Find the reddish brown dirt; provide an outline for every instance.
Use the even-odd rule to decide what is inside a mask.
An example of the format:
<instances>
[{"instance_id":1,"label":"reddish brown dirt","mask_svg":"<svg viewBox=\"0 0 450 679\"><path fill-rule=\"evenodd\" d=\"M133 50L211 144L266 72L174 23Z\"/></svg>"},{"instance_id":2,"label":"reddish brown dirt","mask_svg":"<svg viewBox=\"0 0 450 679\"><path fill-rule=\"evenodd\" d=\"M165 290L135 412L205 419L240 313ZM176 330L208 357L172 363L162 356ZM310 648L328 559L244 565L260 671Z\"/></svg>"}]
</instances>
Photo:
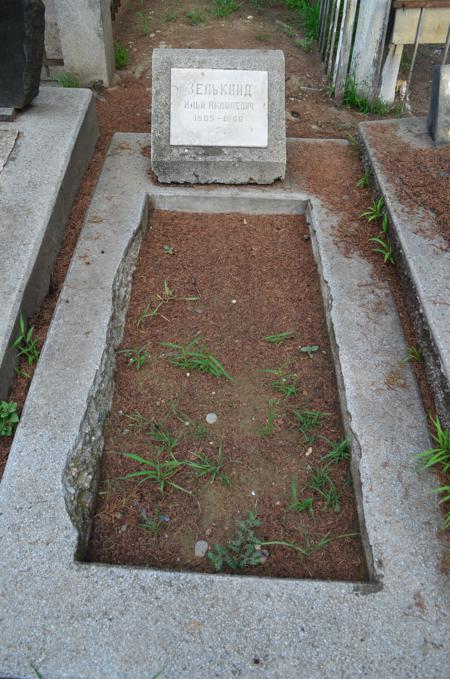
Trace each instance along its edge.
<instances>
[{"instance_id":1,"label":"reddish brown dirt","mask_svg":"<svg viewBox=\"0 0 450 679\"><path fill-rule=\"evenodd\" d=\"M348 462L330 466L330 473L342 497L339 513L327 508L318 494L304 488L330 447L324 437L337 442L343 438L337 390L324 319L317 272L304 219L282 216L200 215L184 214L156 212L140 253L122 348L147 347L152 358L138 371L119 353L114 403L106 433L101 492L93 524L88 560L205 571L214 570L208 559L193 558L196 540L223 544L233 535L236 520L254 509L262 523L257 535L263 539L316 544L325 534L333 538L359 531L353 492L348 482ZM131 427L129 415L138 412L150 419L162 421L171 401L193 420L204 424L208 412L218 413L218 422L208 428L206 441L196 440L172 414L165 425L174 435L185 434L175 453L178 459L191 459L192 450L202 450L212 458L220 446L231 487L196 478L192 472L180 472L174 480L194 494L169 489L162 494L152 481L110 483L140 466L117 453L128 451L155 458L156 451L145 431ZM335 540L305 560L289 548L271 546L266 564L245 571L270 576L357 579L365 577L364 561L359 536ZM170 366L162 342L185 342L200 335L233 377L233 382ZM292 408L319 410L328 413L312 444L307 444L295 426ZM282 367L298 376L298 396L286 398L277 393L260 369ZM166 280L178 296L199 296L198 302L170 301L160 311L165 315L150 318L138 325L136 320L149 303L154 306ZM292 478L297 480L300 495L316 498L314 516L289 510ZM171 519L157 537L141 527L143 509L149 517L162 514ZM264 438L257 431L266 423L269 399L278 399L273 434ZM295 335L280 347L264 341L263 336L291 329ZM317 344L321 349L309 358L298 347ZM163 245L172 245L175 255L164 254Z\"/></svg>"},{"instance_id":2,"label":"reddish brown dirt","mask_svg":"<svg viewBox=\"0 0 450 679\"><path fill-rule=\"evenodd\" d=\"M435 225L449 244L450 242L450 147L434 148L415 147L410 144L406 144L398 124L394 123L388 125L374 125L370 132L371 139L375 147L376 152L383 166L383 170L402 203L414 212L421 208L430 212L434 216L433 225L428 226L428 230Z\"/></svg>"},{"instance_id":3,"label":"reddish brown dirt","mask_svg":"<svg viewBox=\"0 0 450 679\"><path fill-rule=\"evenodd\" d=\"M137 73L150 71L152 49L158 47L191 48L282 49L285 55L286 67L286 123L288 136L323 137L344 137L355 134L357 124L371 117L344 107L329 96L327 80L315 46L307 53L296 45L296 41L304 36L296 14L287 10L283 3L275 2L270 6L258 11L251 0L244 0L238 4L239 10L219 20L212 15L212 0L194 0L188 3L181 3L176 0L145 0L143 7L140 0L129 0L123 3L115 22L115 35L117 40L129 49L130 57L128 71ZM187 13L193 10L199 12L202 18L201 24L194 26Z\"/></svg>"}]
</instances>

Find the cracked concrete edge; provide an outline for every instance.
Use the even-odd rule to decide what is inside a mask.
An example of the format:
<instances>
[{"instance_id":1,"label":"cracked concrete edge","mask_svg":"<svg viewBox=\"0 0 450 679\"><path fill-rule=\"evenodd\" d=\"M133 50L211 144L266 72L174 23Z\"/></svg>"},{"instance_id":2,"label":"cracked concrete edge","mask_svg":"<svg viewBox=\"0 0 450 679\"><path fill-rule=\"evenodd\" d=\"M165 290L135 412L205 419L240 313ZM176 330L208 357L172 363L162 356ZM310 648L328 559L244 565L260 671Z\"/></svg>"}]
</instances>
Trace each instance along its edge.
<instances>
[{"instance_id":1,"label":"cracked concrete edge","mask_svg":"<svg viewBox=\"0 0 450 679\"><path fill-rule=\"evenodd\" d=\"M418 475L410 448L426 444L428 437L410 366L402 367L405 387L392 392L383 381L386 371L396 369L404 348L398 316L387 288L375 289L367 261L345 258L332 239L333 218L320 203L320 197L311 197L310 221L323 283L330 290L325 305L334 333L345 392L345 410L351 414L350 426L361 447L360 470L364 517L382 585L206 575L78 563L74 558L85 522L67 514L62 483L71 451L77 456L85 434L94 425L100 436L104 409L108 406L112 347L122 333L110 324L116 304L120 325L126 304L114 296L122 290L120 269L125 253L130 252L125 283L133 265L133 242L139 238L145 216L146 193L156 203L155 191L146 180L142 153L146 135L116 135L83 229L28 398L0 490L0 558L1 624L0 671L4 676L29 676L31 659L47 679L144 679L164 668L163 676L194 678L262 675L282 679L323 679L328 671L343 678L386 679L441 679L447 658L449 582L437 569L441 546L435 533L440 519L435 498L426 494L432 485L429 475ZM303 210L304 194L284 194L294 210ZM246 205L259 211L262 194L253 193ZM224 209L227 191L216 197L218 210ZM176 189L172 192L180 210L184 205ZM252 658L262 658L256 669Z\"/></svg>"},{"instance_id":2,"label":"cracked concrete edge","mask_svg":"<svg viewBox=\"0 0 450 679\"><path fill-rule=\"evenodd\" d=\"M24 111L12 126L18 129L21 148L13 153L25 155L30 159L28 167L17 166L17 161L11 157L7 169L9 191L13 190L15 194L6 196L8 203L4 210L15 210L14 220L26 222L33 239L25 244L18 229L10 230L8 236L11 246L21 259L20 267L9 266L7 276L15 277L11 287L14 292L0 296L3 300L2 321L0 325L0 398L6 398L15 367L16 353L10 344L19 333L19 319L21 311L27 320L38 310L48 291L53 267L60 247L71 208L97 141L98 133L94 98L89 90L66 90L54 88L42 88L39 96L28 113ZM51 131L47 130L49 149L53 143L51 159L42 148L42 119L45 115L49 124L60 127L63 134L63 125L67 125L67 137L60 146L55 146ZM55 172L50 183L39 171L39 164L54 164ZM36 180L31 182L32 188L25 187L24 174L36 174ZM54 104L65 110L62 116L56 117L52 111ZM23 190L28 192L27 201L32 211L24 209ZM35 214L33 210L33 199L38 207Z\"/></svg>"},{"instance_id":3,"label":"cracked concrete edge","mask_svg":"<svg viewBox=\"0 0 450 679\"><path fill-rule=\"evenodd\" d=\"M428 146L422 138L426 131L426 118L396 121L368 122L359 124L359 133L364 163L369 170L376 191L383 196L390 223L390 235L403 284L408 310L418 342L423 354L426 373L434 396L437 412L444 427L450 429L450 309L443 304L437 311L436 300L448 300L450 289L450 253L444 247L443 236L426 234L415 229L415 224L426 221L433 223L433 216L422 209L415 212L401 203L401 199L384 173L382 159L377 156L376 150L370 140L370 128L376 125L396 123L406 143Z\"/></svg>"}]
</instances>

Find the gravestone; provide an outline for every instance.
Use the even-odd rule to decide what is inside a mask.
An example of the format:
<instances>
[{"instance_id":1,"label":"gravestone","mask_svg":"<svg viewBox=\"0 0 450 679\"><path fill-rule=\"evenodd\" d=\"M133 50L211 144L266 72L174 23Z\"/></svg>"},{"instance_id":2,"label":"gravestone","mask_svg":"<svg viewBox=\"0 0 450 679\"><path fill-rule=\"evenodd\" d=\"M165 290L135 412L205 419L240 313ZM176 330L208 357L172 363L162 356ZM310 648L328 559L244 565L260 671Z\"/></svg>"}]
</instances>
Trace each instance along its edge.
<instances>
[{"instance_id":1,"label":"gravestone","mask_svg":"<svg viewBox=\"0 0 450 679\"><path fill-rule=\"evenodd\" d=\"M0 0L0 108L21 109L31 102L38 94L44 50L45 18L45 8L42 0Z\"/></svg>"},{"instance_id":2,"label":"gravestone","mask_svg":"<svg viewBox=\"0 0 450 679\"><path fill-rule=\"evenodd\" d=\"M285 176L286 164L285 100L285 79L284 56L282 51L155 49L153 53L152 128L152 168L159 182L242 184L246 183L269 184Z\"/></svg>"},{"instance_id":3,"label":"gravestone","mask_svg":"<svg viewBox=\"0 0 450 679\"><path fill-rule=\"evenodd\" d=\"M436 66L434 72L432 86L432 92L430 104L430 109L427 122L428 128L431 135L436 144L450 144L450 64L446 65Z\"/></svg>"}]
</instances>

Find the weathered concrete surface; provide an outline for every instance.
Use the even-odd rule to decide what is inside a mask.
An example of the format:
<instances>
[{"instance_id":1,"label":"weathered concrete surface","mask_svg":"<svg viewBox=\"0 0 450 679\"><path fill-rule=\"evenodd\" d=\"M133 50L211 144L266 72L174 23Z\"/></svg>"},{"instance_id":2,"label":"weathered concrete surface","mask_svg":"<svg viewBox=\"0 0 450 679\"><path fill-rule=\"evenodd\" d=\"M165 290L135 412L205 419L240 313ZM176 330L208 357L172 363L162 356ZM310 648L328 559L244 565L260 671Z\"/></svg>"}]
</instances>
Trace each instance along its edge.
<instances>
[{"instance_id":1,"label":"weathered concrete surface","mask_svg":"<svg viewBox=\"0 0 450 679\"><path fill-rule=\"evenodd\" d=\"M427 126L432 137L436 144L450 144L450 64L445 65L435 66L432 84L432 93L430 103L430 108L427 122Z\"/></svg>"},{"instance_id":2,"label":"weathered concrete surface","mask_svg":"<svg viewBox=\"0 0 450 679\"><path fill-rule=\"evenodd\" d=\"M65 70L78 76L82 85L87 85L96 80L101 80L106 87L110 85L114 69L114 53L111 12L111 0L58 0L55 4L61 46Z\"/></svg>"},{"instance_id":3,"label":"weathered concrete surface","mask_svg":"<svg viewBox=\"0 0 450 679\"><path fill-rule=\"evenodd\" d=\"M17 333L20 311L28 318L36 311L47 292L54 261L60 245L71 206L95 144L97 136L95 107L91 92L86 90L43 88L32 107L19 115L13 124L2 124L1 129L20 132L0 174L0 307L2 311L0 315L0 399L5 397L14 369L14 353L10 346Z\"/></svg>"},{"instance_id":4,"label":"weathered concrete surface","mask_svg":"<svg viewBox=\"0 0 450 679\"><path fill-rule=\"evenodd\" d=\"M284 177L286 169L286 139L284 106L285 70L283 53L275 50L223 50L155 49L153 53L152 100L152 168L158 180L163 183L176 182L180 183L271 184L277 179ZM268 72L268 118L269 140L266 148L255 148L220 146L170 146L171 87L171 68L243 70Z\"/></svg>"},{"instance_id":5,"label":"weathered concrete surface","mask_svg":"<svg viewBox=\"0 0 450 679\"><path fill-rule=\"evenodd\" d=\"M362 123L359 128L364 151L378 189L384 197L391 224L390 235L396 247L396 259L405 283L409 312L423 353L428 379L433 391L438 413L445 427L450 428L450 254L448 244L440 233L433 214L423 208L415 210L404 202L400 191L384 172L382 158L371 141L370 130L373 125L394 125L399 138L407 147L434 149L428 132L425 118L408 118L403 120Z\"/></svg>"},{"instance_id":6,"label":"weathered concrete surface","mask_svg":"<svg viewBox=\"0 0 450 679\"><path fill-rule=\"evenodd\" d=\"M365 259L344 257L332 235L340 216L325 211L318 196L261 190L161 188L151 185L147 177L146 135L116 134L87 218L31 388L0 489L0 580L1 613L0 676L32 676L31 661L47 679L148 679L158 672L171 679L254 677L285 679L443 679L449 663L449 578L438 569L442 548L437 535L440 517L430 475L417 472L413 453L429 445L426 422L410 366L401 363L406 350L397 313L387 285L377 281ZM287 580L183 573L79 563L74 556L87 528L85 512L101 447L101 426L109 407L114 345L120 340L133 267L146 219L147 200L163 208L204 211L205 207L223 212L237 209L260 213L262 203L273 204L278 194L281 202L276 211L307 213L324 292L326 312L336 358L346 428L352 439L353 473L372 581L366 584ZM398 372L402 388L388 388L392 371Z\"/></svg>"}]
</instances>

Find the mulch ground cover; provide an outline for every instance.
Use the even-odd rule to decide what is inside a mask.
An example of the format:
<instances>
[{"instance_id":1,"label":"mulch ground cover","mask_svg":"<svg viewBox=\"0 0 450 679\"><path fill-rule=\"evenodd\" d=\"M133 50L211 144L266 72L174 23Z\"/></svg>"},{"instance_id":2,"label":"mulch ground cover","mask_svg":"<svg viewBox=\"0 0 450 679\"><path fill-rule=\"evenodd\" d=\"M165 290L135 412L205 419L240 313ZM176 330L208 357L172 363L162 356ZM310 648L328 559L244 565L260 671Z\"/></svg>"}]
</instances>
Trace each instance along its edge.
<instances>
[{"instance_id":1,"label":"mulch ground cover","mask_svg":"<svg viewBox=\"0 0 450 679\"><path fill-rule=\"evenodd\" d=\"M423 148L406 143L398 123L374 125L370 131L370 136L382 165L383 171L387 176L401 203L413 211L426 210L425 219L415 225L425 234L433 229L441 234L450 246L450 147ZM427 218L431 212L432 224Z\"/></svg>"},{"instance_id":2,"label":"mulch ground cover","mask_svg":"<svg viewBox=\"0 0 450 679\"><path fill-rule=\"evenodd\" d=\"M324 318L321 294L306 223L302 218L285 216L217 215L155 212L144 241L136 271L124 338L119 350L113 408L105 429L105 450L102 461L102 478L87 557L91 561L140 565L179 570L214 571L214 566L209 556L195 557L195 546L198 541L224 546L235 537L236 523L254 512L261 525L252 529L258 544L246 556L261 563L238 571L260 575L361 580L366 574L345 444L336 457L325 457L344 439L334 370ZM162 343L188 344L192 339L205 344L231 378L218 377L171 365L173 350ZM184 462L162 490L154 479L122 478L150 467L123 455L127 452L160 464L175 460ZM263 338L285 332L290 335L278 343ZM316 424L308 427L306 413L319 413ZM284 545L261 545L274 541L294 544L306 553ZM208 473L200 464L206 458L216 471ZM216 414L217 422L208 425L207 414ZM299 503L294 508L293 481Z\"/></svg>"}]
</instances>

